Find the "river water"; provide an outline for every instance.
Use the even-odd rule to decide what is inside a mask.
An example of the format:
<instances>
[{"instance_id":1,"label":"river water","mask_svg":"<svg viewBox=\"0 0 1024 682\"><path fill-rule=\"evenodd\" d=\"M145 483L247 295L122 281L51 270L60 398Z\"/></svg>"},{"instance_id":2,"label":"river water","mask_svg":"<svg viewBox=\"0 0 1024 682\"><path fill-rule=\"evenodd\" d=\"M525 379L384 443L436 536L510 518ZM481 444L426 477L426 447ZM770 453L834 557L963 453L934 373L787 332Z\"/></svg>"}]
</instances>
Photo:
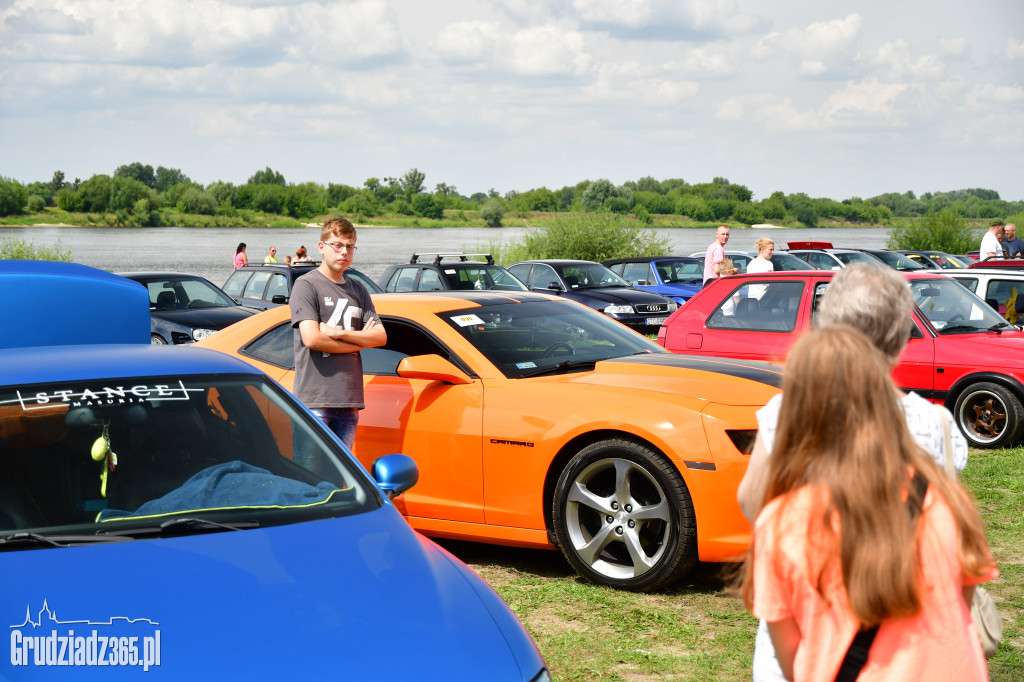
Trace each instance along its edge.
<instances>
[{"instance_id":1,"label":"river water","mask_svg":"<svg viewBox=\"0 0 1024 682\"><path fill-rule=\"evenodd\" d=\"M10 236L32 242L36 247L60 245L61 249L69 249L75 262L114 272L145 271L183 272L202 276L221 287L232 271L232 262L238 242L247 243L247 254L252 262L262 261L270 245L277 246L279 260L304 244L312 257L317 258L318 228L199 228L177 227L138 228L33 227L0 228L0 239ZM414 252L488 252L496 245L505 245L519 239L531 228L515 227L491 228L479 227L417 228L363 227L358 230L358 252L353 265L376 281L388 265L407 261ZM753 250L756 239L766 236L775 240L779 248L784 248L786 241L818 240L831 242L838 247L883 248L889 232L881 228L773 229L733 228L728 249ZM714 238L714 228L663 228L656 231L671 241L673 255L686 255L705 250Z\"/></svg>"}]
</instances>

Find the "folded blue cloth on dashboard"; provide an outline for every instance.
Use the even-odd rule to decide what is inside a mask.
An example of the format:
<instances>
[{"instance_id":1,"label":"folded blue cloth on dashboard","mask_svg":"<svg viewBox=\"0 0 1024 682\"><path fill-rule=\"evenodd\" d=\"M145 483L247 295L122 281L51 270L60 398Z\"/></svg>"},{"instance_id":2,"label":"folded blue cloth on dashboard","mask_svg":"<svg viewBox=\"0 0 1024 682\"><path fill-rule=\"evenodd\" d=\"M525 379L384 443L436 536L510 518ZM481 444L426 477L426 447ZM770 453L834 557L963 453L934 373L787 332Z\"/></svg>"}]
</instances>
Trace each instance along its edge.
<instances>
[{"instance_id":1,"label":"folded blue cloth on dashboard","mask_svg":"<svg viewBox=\"0 0 1024 682\"><path fill-rule=\"evenodd\" d=\"M314 486L292 479L275 475L266 470L238 460L234 460L207 468L194 475L178 488L157 499L145 503L133 512L111 509L102 510L97 518L101 521L114 518L152 516L184 511L223 508L280 506L285 507L303 506L323 502L338 488L328 482L322 482Z\"/></svg>"}]
</instances>

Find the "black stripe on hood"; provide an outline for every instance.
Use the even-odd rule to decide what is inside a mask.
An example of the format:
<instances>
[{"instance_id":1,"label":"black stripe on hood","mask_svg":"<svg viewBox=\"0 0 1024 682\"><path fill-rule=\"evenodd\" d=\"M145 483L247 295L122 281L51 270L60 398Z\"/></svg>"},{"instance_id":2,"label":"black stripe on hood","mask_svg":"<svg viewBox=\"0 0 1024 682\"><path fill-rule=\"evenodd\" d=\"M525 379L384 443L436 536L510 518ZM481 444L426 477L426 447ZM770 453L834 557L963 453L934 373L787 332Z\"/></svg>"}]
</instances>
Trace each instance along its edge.
<instances>
[{"instance_id":1,"label":"black stripe on hood","mask_svg":"<svg viewBox=\"0 0 1024 682\"><path fill-rule=\"evenodd\" d=\"M705 371L733 376L780 388L782 384L783 371L781 366L759 361L751 361L728 358L666 354L641 354L607 360L607 362L616 362L675 367Z\"/></svg>"}]
</instances>

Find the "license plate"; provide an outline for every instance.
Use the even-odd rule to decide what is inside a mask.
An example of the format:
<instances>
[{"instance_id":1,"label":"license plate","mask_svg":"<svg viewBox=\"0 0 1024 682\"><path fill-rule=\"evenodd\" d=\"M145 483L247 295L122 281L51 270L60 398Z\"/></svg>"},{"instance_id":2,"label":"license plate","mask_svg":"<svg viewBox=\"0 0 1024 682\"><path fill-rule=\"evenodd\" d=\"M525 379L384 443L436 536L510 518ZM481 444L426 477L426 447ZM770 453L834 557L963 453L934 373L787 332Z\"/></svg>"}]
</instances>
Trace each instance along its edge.
<instances>
[{"instance_id":1,"label":"license plate","mask_svg":"<svg viewBox=\"0 0 1024 682\"><path fill-rule=\"evenodd\" d=\"M649 326L661 325L667 320L667 316L663 317L658 317L646 318L645 324Z\"/></svg>"}]
</instances>

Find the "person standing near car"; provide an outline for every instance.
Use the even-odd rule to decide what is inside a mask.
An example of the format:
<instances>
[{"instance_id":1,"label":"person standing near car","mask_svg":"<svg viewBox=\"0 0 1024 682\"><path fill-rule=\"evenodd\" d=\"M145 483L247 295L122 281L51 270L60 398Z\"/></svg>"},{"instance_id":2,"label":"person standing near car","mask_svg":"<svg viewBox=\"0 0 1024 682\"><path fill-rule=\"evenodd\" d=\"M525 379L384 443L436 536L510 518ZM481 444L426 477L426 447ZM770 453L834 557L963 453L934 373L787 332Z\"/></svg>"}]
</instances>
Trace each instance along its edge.
<instances>
[{"instance_id":1,"label":"person standing near car","mask_svg":"<svg viewBox=\"0 0 1024 682\"><path fill-rule=\"evenodd\" d=\"M264 263L280 263L276 256L277 251L276 246L270 246L268 250L268 255L264 258Z\"/></svg>"},{"instance_id":2,"label":"person standing near car","mask_svg":"<svg viewBox=\"0 0 1024 682\"><path fill-rule=\"evenodd\" d=\"M774 265L771 259L774 253L775 244L773 240L764 237L757 240L756 247L758 251L758 255L748 263L746 270L747 274L754 273L770 272L774 271ZM760 299L766 290L768 285L749 285L749 296L752 298Z\"/></svg>"},{"instance_id":3,"label":"person standing near car","mask_svg":"<svg viewBox=\"0 0 1024 682\"><path fill-rule=\"evenodd\" d=\"M342 218L330 218L323 223L318 249L321 255L321 265L295 280L290 300L291 316L294 334L295 376L293 393L351 450L354 444L359 410L364 408L361 349L382 346L387 342L386 333L365 287L353 278L345 278L345 271L351 266L356 249L356 230L350 222Z\"/></svg>"},{"instance_id":4,"label":"person standing near car","mask_svg":"<svg viewBox=\"0 0 1024 682\"><path fill-rule=\"evenodd\" d=\"M913 322L914 298L907 280L894 269L853 262L834 276L819 305L818 327L847 326L860 330L888 359L890 366L894 367L909 339ZM775 396L756 413L758 430L746 471L737 491L737 500L745 516L753 523L761 510L768 484L770 462L773 457L786 457L786 452L775 452L775 443L782 406L786 398L784 392ZM941 464L944 460L943 424L938 412L946 408L933 405L915 393L901 391L893 383L892 387L910 433L919 447ZM752 679L756 682L781 682L785 680L775 653L766 620L761 620L755 641ZM950 437L955 470L960 473L968 461L967 443L959 429L952 426ZM952 423L953 417L947 412L944 418Z\"/></svg>"},{"instance_id":5,"label":"person standing near car","mask_svg":"<svg viewBox=\"0 0 1024 682\"><path fill-rule=\"evenodd\" d=\"M248 264L248 261L246 253L246 243L239 243L236 249L236 253L234 257L234 268L237 269Z\"/></svg>"},{"instance_id":6,"label":"person standing near car","mask_svg":"<svg viewBox=\"0 0 1024 682\"><path fill-rule=\"evenodd\" d=\"M719 278L724 275L729 274L734 274L735 270L728 271L724 271L722 267L722 263L725 258L724 246L729 241L730 230L728 226L724 225L720 225L717 229L714 241L708 247L705 258L704 265L703 285L706 286L709 282Z\"/></svg>"},{"instance_id":7,"label":"person standing near car","mask_svg":"<svg viewBox=\"0 0 1024 682\"><path fill-rule=\"evenodd\" d=\"M1003 246L1000 239L1005 236L1004 227L1000 221L996 221L990 227L982 239L979 252L979 259L984 260L990 258L1003 257Z\"/></svg>"},{"instance_id":8,"label":"person standing near car","mask_svg":"<svg viewBox=\"0 0 1024 682\"><path fill-rule=\"evenodd\" d=\"M1012 258L1020 258L1024 257L1024 240L1016 237L1015 224L1008 223L1004 226L1005 238L1003 245L1007 257Z\"/></svg>"}]
</instances>

